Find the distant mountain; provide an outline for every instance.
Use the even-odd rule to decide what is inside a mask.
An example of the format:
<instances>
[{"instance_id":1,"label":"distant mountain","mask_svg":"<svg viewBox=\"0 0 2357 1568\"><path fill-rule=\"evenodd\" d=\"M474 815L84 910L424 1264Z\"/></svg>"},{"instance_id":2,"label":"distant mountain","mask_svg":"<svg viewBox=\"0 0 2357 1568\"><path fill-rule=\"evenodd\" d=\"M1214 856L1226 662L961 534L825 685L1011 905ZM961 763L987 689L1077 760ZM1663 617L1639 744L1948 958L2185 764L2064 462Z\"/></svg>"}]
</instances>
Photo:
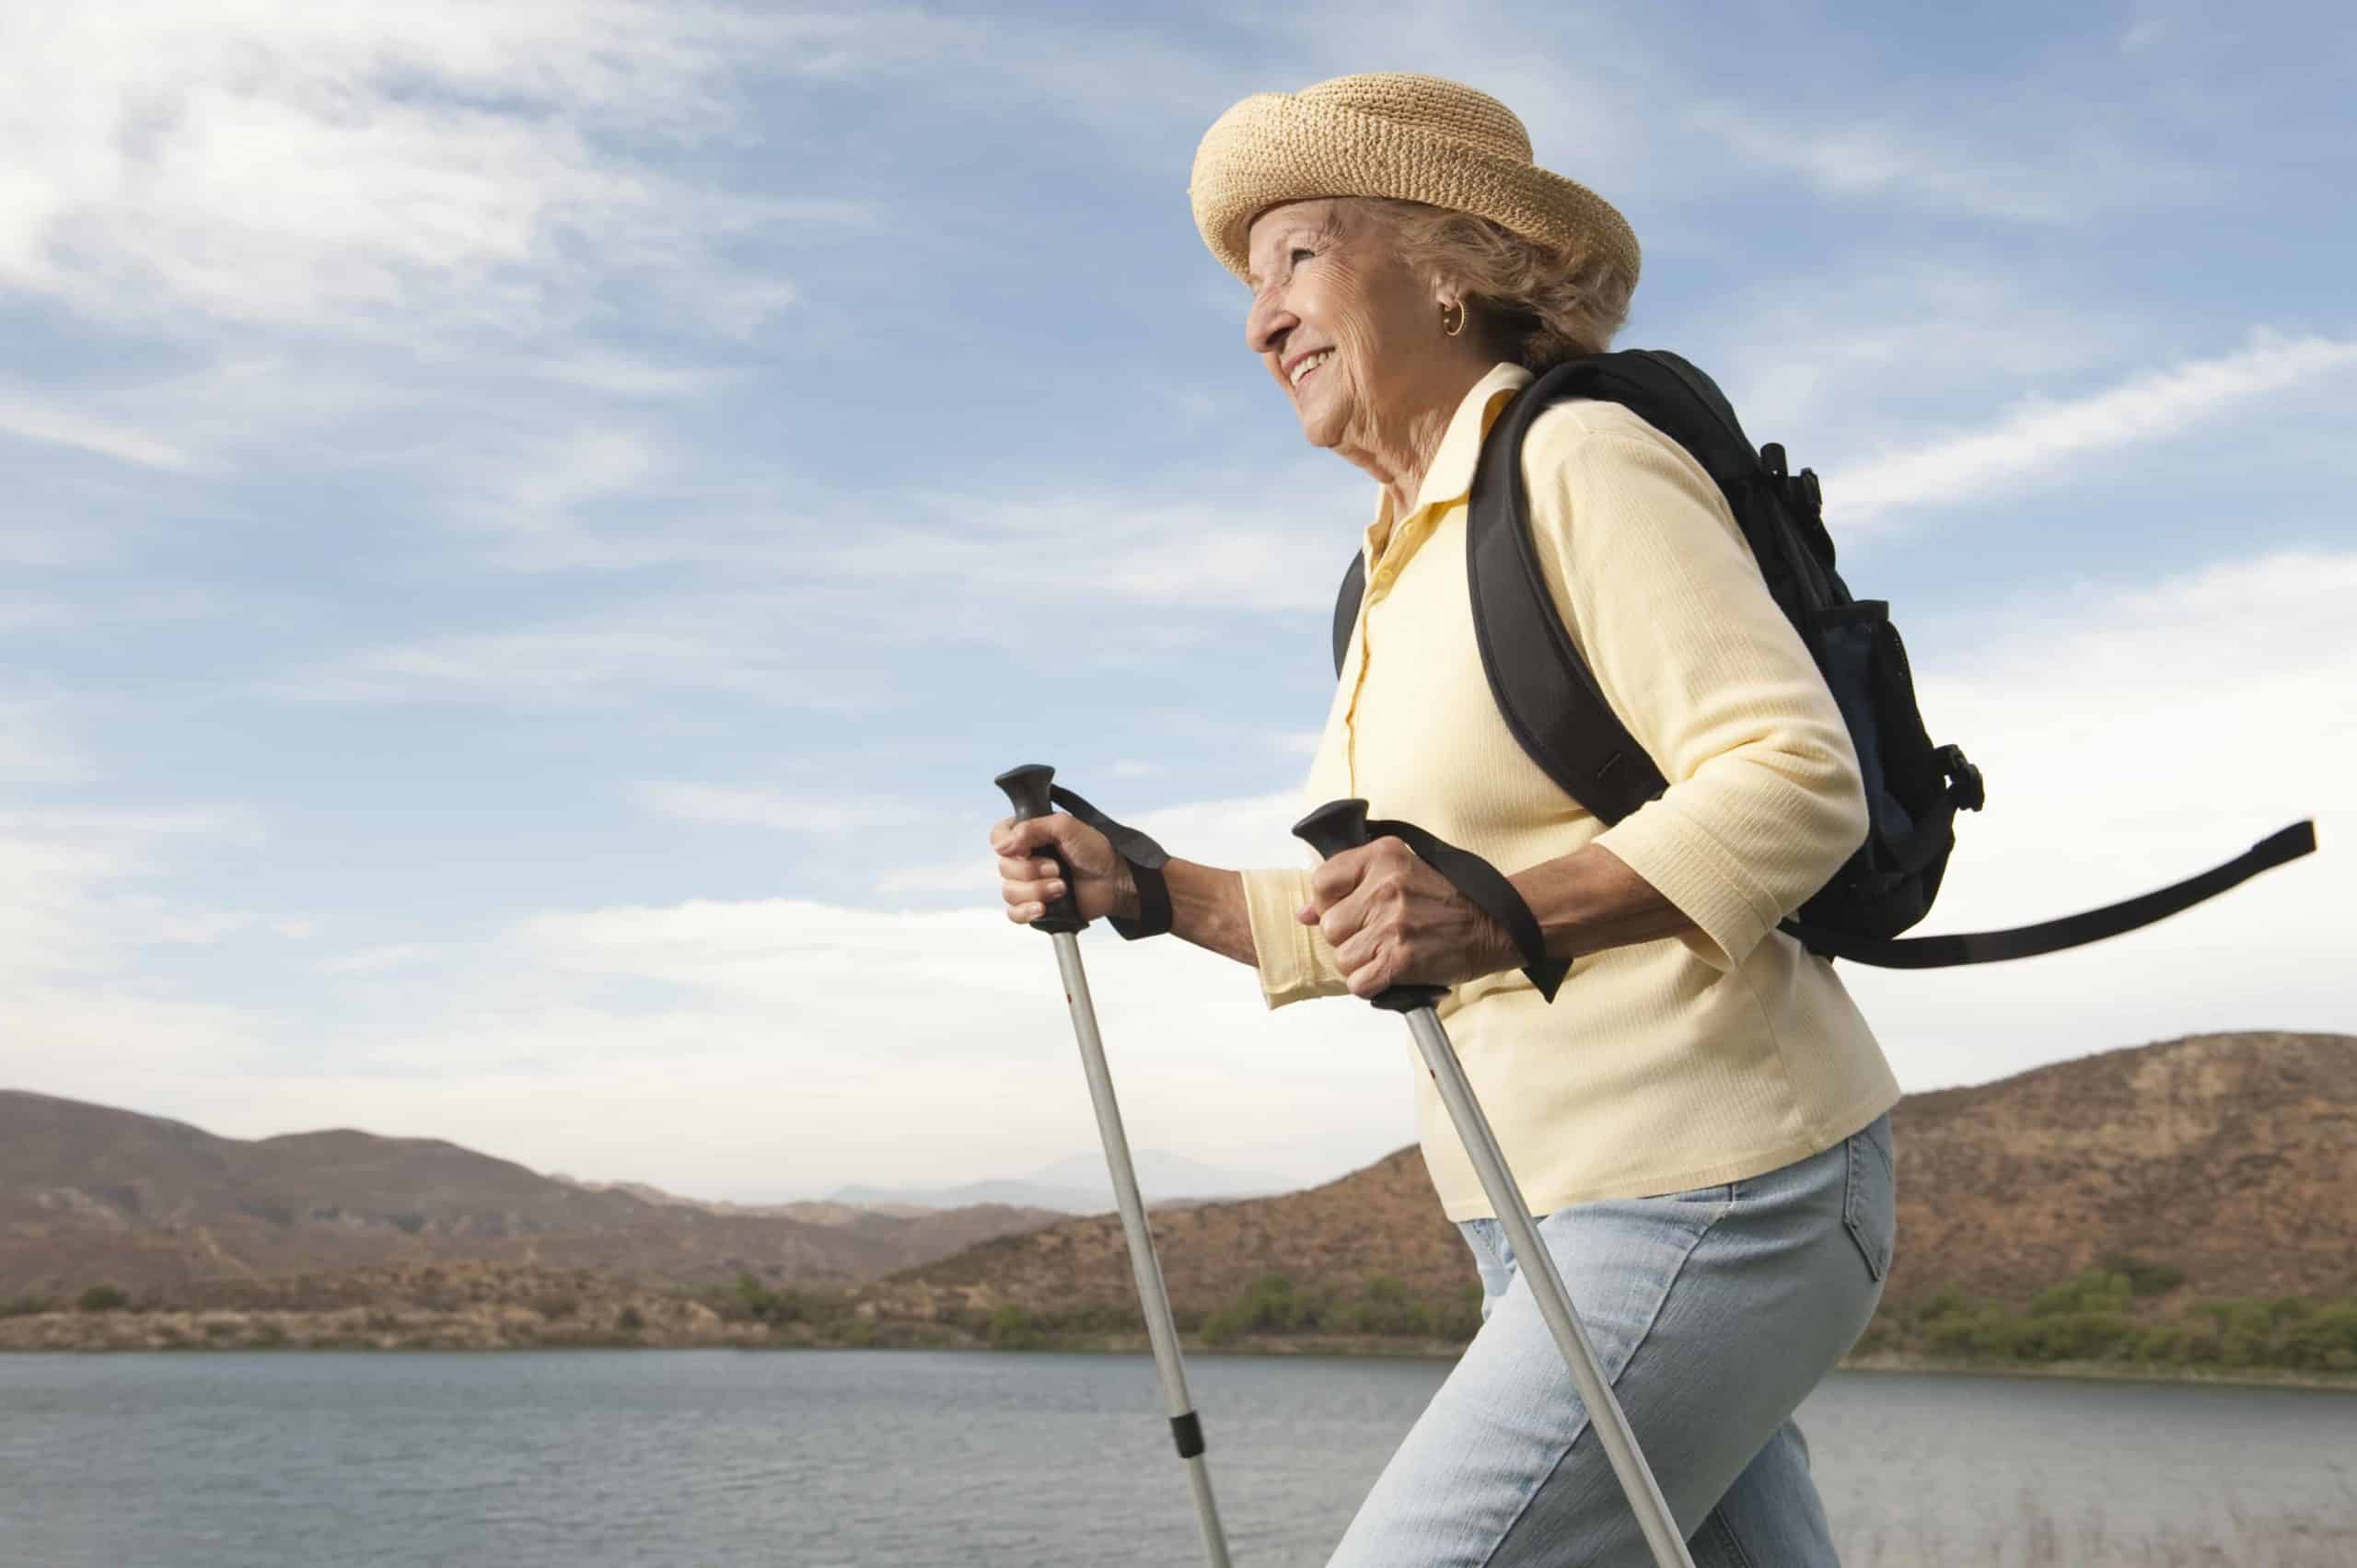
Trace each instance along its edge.
<instances>
[{"instance_id":1,"label":"distant mountain","mask_svg":"<svg viewBox=\"0 0 2357 1568\"><path fill-rule=\"evenodd\" d=\"M1971 1294L2013 1302L2115 1253L2181 1268L2190 1295L2357 1295L2357 1037L2254 1033L2193 1037L2047 1066L1989 1085L1908 1096L1894 1113L1900 1192L1898 1256L1886 1294L1896 1302L1955 1285ZM1175 1305L1199 1313L1229 1306L1260 1275L1283 1272L1305 1287L1350 1291L1376 1275L1391 1275L1425 1300L1445 1301L1475 1278L1466 1248L1441 1215L1418 1152L1411 1147L1329 1184L1286 1196L1157 1212L1151 1226ZM1118 1218L1099 1214L999 1238L866 1287L864 1295L884 1314L923 1318L954 1309L1017 1305L1042 1311L1135 1302Z\"/></svg>"},{"instance_id":2,"label":"distant mountain","mask_svg":"<svg viewBox=\"0 0 2357 1568\"><path fill-rule=\"evenodd\" d=\"M389 1138L345 1129L249 1141L221 1138L187 1124L75 1100L0 1089L0 1300L28 1294L69 1294L101 1280L135 1291L175 1290L204 1279L257 1279L389 1264L464 1260L577 1268L681 1283L727 1279L748 1271L782 1283L855 1283L1052 1217L1044 1212L996 1205L913 1215L829 1214L826 1223L569 1183L440 1140Z\"/></svg>"},{"instance_id":3,"label":"distant mountain","mask_svg":"<svg viewBox=\"0 0 2357 1568\"><path fill-rule=\"evenodd\" d=\"M895 1218L911 1218L933 1213L933 1206L884 1203L864 1204L839 1200L800 1201L764 1204L746 1204L728 1201L698 1199L677 1194L644 1183L630 1181L601 1182L586 1180L562 1173L551 1173L549 1179L583 1191L621 1191L653 1204L696 1209L715 1214L782 1217L821 1225L854 1225L877 1213ZM1042 1221L1054 1215L1041 1209Z\"/></svg>"},{"instance_id":4,"label":"distant mountain","mask_svg":"<svg viewBox=\"0 0 2357 1568\"><path fill-rule=\"evenodd\" d=\"M844 1187L830 1195L834 1202L872 1207L889 1205L923 1208L946 1208L977 1203L996 1203L1060 1211L1073 1215L1110 1212L1116 1204L1110 1176L1101 1151L1074 1154L1022 1178L981 1181L948 1188ZM1151 1206L1265 1195L1284 1190L1283 1181L1230 1171L1167 1151L1132 1150L1141 1192Z\"/></svg>"}]
</instances>

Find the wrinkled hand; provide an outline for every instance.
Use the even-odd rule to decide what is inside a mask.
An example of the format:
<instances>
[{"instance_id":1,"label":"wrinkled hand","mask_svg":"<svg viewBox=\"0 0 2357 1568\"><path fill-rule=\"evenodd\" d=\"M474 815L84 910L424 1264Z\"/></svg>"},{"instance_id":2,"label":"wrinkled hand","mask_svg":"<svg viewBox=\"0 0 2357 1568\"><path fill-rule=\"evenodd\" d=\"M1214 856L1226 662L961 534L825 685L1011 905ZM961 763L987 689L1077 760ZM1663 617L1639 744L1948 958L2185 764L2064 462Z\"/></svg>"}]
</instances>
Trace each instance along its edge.
<instances>
[{"instance_id":1,"label":"wrinkled hand","mask_svg":"<svg viewBox=\"0 0 2357 1568\"><path fill-rule=\"evenodd\" d=\"M1021 820L1002 818L990 830L1009 920L1025 925L1041 917L1046 905L1063 896L1067 887L1054 863L1045 853L1051 845L1062 854L1071 872L1076 905L1083 919L1093 920L1114 914L1133 919L1137 907L1136 890L1129 864L1115 854L1104 833L1059 810L1047 816Z\"/></svg>"},{"instance_id":2,"label":"wrinkled hand","mask_svg":"<svg viewBox=\"0 0 2357 1568\"><path fill-rule=\"evenodd\" d=\"M1295 913L1303 924L1316 925L1330 947L1353 993L1365 999L1402 983L1449 985L1520 965L1522 959L1509 935L1400 840L1383 838L1329 858L1311 874L1311 900Z\"/></svg>"}]
</instances>

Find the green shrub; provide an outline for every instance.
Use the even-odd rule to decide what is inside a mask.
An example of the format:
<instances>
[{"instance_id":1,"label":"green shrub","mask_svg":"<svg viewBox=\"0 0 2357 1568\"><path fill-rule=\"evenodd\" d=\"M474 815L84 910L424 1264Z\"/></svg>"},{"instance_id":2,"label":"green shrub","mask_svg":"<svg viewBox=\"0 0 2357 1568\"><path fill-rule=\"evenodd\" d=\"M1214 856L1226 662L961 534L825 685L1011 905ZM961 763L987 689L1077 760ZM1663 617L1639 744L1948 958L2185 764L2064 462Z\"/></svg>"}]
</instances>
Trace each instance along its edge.
<instances>
[{"instance_id":1,"label":"green shrub","mask_svg":"<svg viewBox=\"0 0 2357 1568\"><path fill-rule=\"evenodd\" d=\"M2133 1295L2140 1297L2162 1295L2180 1285L2184 1277L2183 1268L2171 1263L2149 1260L2127 1252L2107 1254L2098 1260L2098 1267L2108 1272L2125 1277Z\"/></svg>"},{"instance_id":2,"label":"green shrub","mask_svg":"<svg viewBox=\"0 0 2357 1568\"><path fill-rule=\"evenodd\" d=\"M2200 1310L2210 1317L2222 1334L2239 1333L2265 1337L2271 1325L2271 1315L2268 1304L2253 1300L2227 1299L2202 1304Z\"/></svg>"},{"instance_id":3,"label":"green shrub","mask_svg":"<svg viewBox=\"0 0 2357 1568\"><path fill-rule=\"evenodd\" d=\"M750 1319L775 1325L806 1320L811 1317L809 1306L801 1293L792 1290L772 1290L749 1272L740 1274L734 1288L733 1308L724 1310L722 1315L734 1320Z\"/></svg>"},{"instance_id":4,"label":"green shrub","mask_svg":"<svg viewBox=\"0 0 2357 1568\"><path fill-rule=\"evenodd\" d=\"M2357 1369L2357 1302L2343 1301L2320 1307L2290 1329L2283 1337L2282 1352L2285 1365L2314 1370L2342 1371Z\"/></svg>"},{"instance_id":5,"label":"green shrub","mask_svg":"<svg viewBox=\"0 0 2357 1568\"><path fill-rule=\"evenodd\" d=\"M1040 1343L1040 1336L1029 1312L1018 1304L1003 1305L989 1316L986 1332L987 1342L992 1347L1001 1349L1034 1349Z\"/></svg>"},{"instance_id":6,"label":"green shrub","mask_svg":"<svg viewBox=\"0 0 2357 1568\"><path fill-rule=\"evenodd\" d=\"M1483 1292L1480 1284L1469 1284L1461 1288L1457 1301L1437 1316L1436 1331L1440 1337L1457 1342L1469 1342L1478 1332L1482 1323L1481 1309Z\"/></svg>"},{"instance_id":7,"label":"green shrub","mask_svg":"<svg viewBox=\"0 0 2357 1568\"><path fill-rule=\"evenodd\" d=\"M640 1332L645 1328L645 1319L640 1309L634 1305L628 1305L621 1308L616 1319L616 1328L621 1332L633 1334Z\"/></svg>"},{"instance_id":8,"label":"green shrub","mask_svg":"<svg viewBox=\"0 0 2357 1568\"><path fill-rule=\"evenodd\" d=\"M2110 1358L2124 1349L2131 1350L2141 1337L2138 1326L2119 1312L2082 1311L2050 1315L2034 1323L2016 1344L2015 1355L2022 1359L2054 1361L2081 1361Z\"/></svg>"},{"instance_id":9,"label":"green shrub","mask_svg":"<svg viewBox=\"0 0 2357 1568\"><path fill-rule=\"evenodd\" d=\"M1239 1309L1250 1328L1258 1331L1283 1333L1292 1331L1302 1323L1302 1308L1290 1278L1281 1273L1270 1273L1257 1280L1246 1292Z\"/></svg>"},{"instance_id":10,"label":"green shrub","mask_svg":"<svg viewBox=\"0 0 2357 1568\"><path fill-rule=\"evenodd\" d=\"M118 1310L127 1307L129 1300L127 1294L121 1288L110 1283L98 1283L87 1287L76 1299L77 1309L86 1313L101 1313Z\"/></svg>"},{"instance_id":11,"label":"green shrub","mask_svg":"<svg viewBox=\"0 0 2357 1568\"><path fill-rule=\"evenodd\" d=\"M2229 1367L2243 1368L2266 1365L2270 1359L2270 1343L2266 1336L2237 1330L2230 1330L2220 1336L2219 1364Z\"/></svg>"},{"instance_id":12,"label":"green shrub","mask_svg":"<svg viewBox=\"0 0 2357 1568\"><path fill-rule=\"evenodd\" d=\"M1378 1274L1364 1282L1358 1305L1361 1331L1376 1335L1400 1335L1419 1332L1412 1320L1416 1310L1421 1308L1422 1332L1430 1333L1431 1312L1411 1297L1404 1284L1395 1277Z\"/></svg>"},{"instance_id":13,"label":"green shrub","mask_svg":"<svg viewBox=\"0 0 2357 1568\"><path fill-rule=\"evenodd\" d=\"M1915 1318L1919 1322L1927 1324L1953 1315L1964 1314L1971 1311L1971 1306L1955 1286L1945 1287L1925 1299L1915 1310Z\"/></svg>"},{"instance_id":14,"label":"green shrub","mask_svg":"<svg viewBox=\"0 0 2357 1568\"><path fill-rule=\"evenodd\" d=\"M1985 1309L1966 1314L1945 1315L1924 1333L1924 1347L1933 1354L1960 1358L1974 1357L2014 1359L2019 1352L2029 1327L2023 1320L2003 1312Z\"/></svg>"},{"instance_id":15,"label":"green shrub","mask_svg":"<svg viewBox=\"0 0 2357 1568\"><path fill-rule=\"evenodd\" d=\"M1246 1330L1248 1322L1244 1314L1234 1309L1225 1309L1209 1314L1202 1318L1199 1334L1204 1345L1216 1348L1234 1343Z\"/></svg>"},{"instance_id":16,"label":"green shrub","mask_svg":"<svg viewBox=\"0 0 2357 1568\"><path fill-rule=\"evenodd\" d=\"M55 1310L57 1303L29 1295L26 1295L12 1299L0 1301L0 1319L24 1316L37 1315Z\"/></svg>"},{"instance_id":17,"label":"green shrub","mask_svg":"<svg viewBox=\"0 0 2357 1568\"><path fill-rule=\"evenodd\" d=\"M2028 1308L2032 1317L2098 1312L2125 1313L2129 1308L2132 1292L2127 1274L2089 1268L2073 1280L2039 1291Z\"/></svg>"}]
</instances>

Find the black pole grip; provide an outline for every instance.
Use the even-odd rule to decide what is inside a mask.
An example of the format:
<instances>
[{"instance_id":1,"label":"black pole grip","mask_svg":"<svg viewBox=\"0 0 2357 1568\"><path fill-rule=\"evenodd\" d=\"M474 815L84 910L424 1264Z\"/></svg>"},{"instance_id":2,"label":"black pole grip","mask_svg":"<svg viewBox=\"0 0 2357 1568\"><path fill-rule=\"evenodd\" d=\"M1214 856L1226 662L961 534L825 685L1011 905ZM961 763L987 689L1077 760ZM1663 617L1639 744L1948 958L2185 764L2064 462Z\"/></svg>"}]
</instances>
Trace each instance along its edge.
<instances>
[{"instance_id":1,"label":"black pole grip","mask_svg":"<svg viewBox=\"0 0 2357 1568\"><path fill-rule=\"evenodd\" d=\"M1291 830L1327 860L1346 850L1362 847L1370 842L1366 801L1355 797L1333 800L1320 806L1296 822ZM1403 1013L1434 1006L1448 994L1446 986L1403 984L1390 987L1368 1000L1379 1009Z\"/></svg>"},{"instance_id":2,"label":"black pole grip","mask_svg":"<svg viewBox=\"0 0 2357 1568\"><path fill-rule=\"evenodd\" d=\"M1051 794L1054 770L1050 765L1025 764L998 774L993 782L1006 794L1017 820L1028 820L1052 814ZM1061 850L1051 842L1031 853L1043 854L1053 861L1067 891L1062 898L1047 904L1042 916L1029 923L1033 929L1048 934L1076 933L1086 929L1088 923L1078 915L1074 895L1074 880Z\"/></svg>"},{"instance_id":3,"label":"black pole grip","mask_svg":"<svg viewBox=\"0 0 2357 1568\"><path fill-rule=\"evenodd\" d=\"M1359 797L1332 800L1310 812L1293 826L1293 834L1307 842L1325 860L1349 849L1362 847L1369 842L1367 824L1367 803Z\"/></svg>"}]
</instances>

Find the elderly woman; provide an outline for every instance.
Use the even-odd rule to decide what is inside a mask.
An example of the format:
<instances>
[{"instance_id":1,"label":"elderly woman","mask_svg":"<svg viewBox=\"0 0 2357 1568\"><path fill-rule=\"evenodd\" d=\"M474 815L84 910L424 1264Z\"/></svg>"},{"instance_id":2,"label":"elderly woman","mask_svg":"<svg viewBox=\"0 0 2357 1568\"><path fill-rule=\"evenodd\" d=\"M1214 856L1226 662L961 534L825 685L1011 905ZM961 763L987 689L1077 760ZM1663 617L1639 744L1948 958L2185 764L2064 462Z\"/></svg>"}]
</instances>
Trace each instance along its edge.
<instances>
[{"instance_id":1,"label":"elderly woman","mask_svg":"<svg viewBox=\"0 0 2357 1568\"><path fill-rule=\"evenodd\" d=\"M1535 372L1608 346L1638 278L1639 246L1622 216L1588 189L1534 166L1525 127L1495 99L1434 77L1372 75L1245 99L1215 122L1199 149L1190 193L1202 238L1251 292L1244 335L1309 440L1366 470L1381 486L1364 540L1366 593L1302 800L1363 796L1377 816L1411 820L1505 870L1573 973L1551 1006L1534 989L1508 936L1395 840L1340 854L1315 869L1224 870L1173 857L1164 869L1173 933L1255 969L1269 1005L1421 981L1451 987L1440 1012L1697 1562L1792 1565L1836 1560L1794 1411L1869 1321L1893 1246L1892 1074L1832 967L1773 928L1839 869L1866 831L1852 742L1811 657L1770 596L1720 491L1686 451L1617 403L1567 401L1538 419L1524 451L1531 526L1556 610L1609 703L1671 787L1607 830L1526 756L1495 707L1474 641L1462 529L1484 435ZM1331 1561L1353 1568L1642 1562L1643 1541L1475 1174L1426 1074L1413 1072L1423 1152L1445 1214L1463 1230L1485 1287L1484 1325L1385 1471ZM1010 918L1028 923L1069 889L1083 915L1138 917L1136 877L1102 834L1062 813L993 830ZM1043 855L1052 843L1071 866L1070 889Z\"/></svg>"}]
</instances>

